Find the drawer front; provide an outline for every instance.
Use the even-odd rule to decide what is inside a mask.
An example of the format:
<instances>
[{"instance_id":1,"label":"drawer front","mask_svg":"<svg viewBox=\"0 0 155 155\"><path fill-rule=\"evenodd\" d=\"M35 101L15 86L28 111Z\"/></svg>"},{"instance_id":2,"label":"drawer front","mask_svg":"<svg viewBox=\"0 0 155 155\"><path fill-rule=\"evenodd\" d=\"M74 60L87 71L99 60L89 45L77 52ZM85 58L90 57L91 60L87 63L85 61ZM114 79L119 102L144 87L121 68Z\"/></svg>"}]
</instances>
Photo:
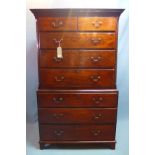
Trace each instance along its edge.
<instances>
[{"instance_id":1,"label":"drawer front","mask_svg":"<svg viewBox=\"0 0 155 155\"><path fill-rule=\"evenodd\" d=\"M62 38L61 44L62 48L66 48L69 49L74 48L79 49L88 48L86 49L97 48L114 49L116 48L116 34L114 33L83 33L75 32L77 33L70 32L66 32L62 33L58 32L51 33L53 32L40 32L39 34L40 44L40 48L43 49L47 49L54 48L58 47L58 40L59 42Z\"/></svg>"},{"instance_id":2,"label":"drawer front","mask_svg":"<svg viewBox=\"0 0 155 155\"><path fill-rule=\"evenodd\" d=\"M117 92L109 93L76 93L78 94L72 93L47 93L49 92L43 93L39 92L37 93L38 107L117 107L118 96Z\"/></svg>"},{"instance_id":3,"label":"drawer front","mask_svg":"<svg viewBox=\"0 0 155 155\"><path fill-rule=\"evenodd\" d=\"M116 109L114 108L108 108L104 109L102 108L98 109L86 108L49 108L41 108L38 110L39 114L39 122L41 123L66 124L70 123L77 124L86 123L95 124L100 123L98 124L105 123L115 123L116 119Z\"/></svg>"},{"instance_id":4,"label":"drawer front","mask_svg":"<svg viewBox=\"0 0 155 155\"><path fill-rule=\"evenodd\" d=\"M113 125L80 125L82 126L76 125L71 125L73 126L65 125L40 125L40 139L43 140L57 140L55 141L64 140L78 140L82 141L91 140L95 140L97 141L102 140L106 141L107 140L114 140L115 136L115 126Z\"/></svg>"},{"instance_id":5,"label":"drawer front","mask_svg":"<svg viewBox=\"0 0 155 155\"><path fill-rule=\"evenodd\" d=\"M59 58L57 58L56 50L42 50L39 55L39 59L40 67L45 67L43 68L50 67L66 68L69 67L77 68L81 67L99 68L114 68L116 63L116 51L112 50L78 50L80 51L74 50L64 50L63 53L63 59Z\"/></svg>"},{"instance_id":6,"label":"drawer front","mask_svg":"<svg viewBox=\"0 0 155 155\"><path fill-rule=\"evenodd\" d=\"M54 31L69 30L77 30L77 17L62 17L58 18L54 17L42 17L44 18L40 18L37 20L38 30L39 31Z\"/></svg>"},{"instance_id":7,"label":"drawer front","mask_svg":"<svg viewBox=\"0 0 155 155\"><path fill-rule=\"evenodd\" d=\"M115 17L79 17L78 20L78 29L83 31L87 30L85 31L115 31L117 28L117 18Z\"/></svg>"},{"instance_id":8,"label":"drawer front","mask_svg":"<svg viewBox=\"0 0 155 155\"><path fill-rule=\"evenodd\" d=\"M96 69L92 70L86 69L85 70L79 69L40 69L40 88L62 88L79 88L77 87L84 88L115 88L115 70L113 69L102 70Z\"/></svg>"}]
</instances>

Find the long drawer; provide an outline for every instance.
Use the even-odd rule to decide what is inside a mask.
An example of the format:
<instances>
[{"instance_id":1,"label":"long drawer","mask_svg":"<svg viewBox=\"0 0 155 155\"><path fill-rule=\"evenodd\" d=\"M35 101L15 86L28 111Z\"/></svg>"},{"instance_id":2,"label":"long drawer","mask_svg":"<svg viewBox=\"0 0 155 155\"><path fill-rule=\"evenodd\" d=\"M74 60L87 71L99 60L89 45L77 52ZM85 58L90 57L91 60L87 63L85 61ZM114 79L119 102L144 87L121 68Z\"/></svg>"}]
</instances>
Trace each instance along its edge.
<instances>
[{"instance_id":1,"label":"long drawer","mask_svg":"<svg viewBox=\"0 0 155 155\"><path fill-rule=\"evenodd\" d=\"M112 50L63 50L63 58L57 58L57 54L56 50L41 50L39 56L39 63L41 68L55 67L60 68L68 68L66 67L75 68L80 68L78 67L85 68L114 68L116 63L116 51Z\"/></svg>"},{"instance_id":2,"label":"long drawer","mask_svg":"<svg viewBox=\"0 0 155 155\"><path fill-rule=\"evenodd\" d=\"M82 141L91 140L95 140L97 141L102 140L106 141L107 140L114 140L115 134L115 125L80 125L70 125L72 126L66 125L40 125L40 139L43 140L57 140L55 141L64 140L78 140Z\"/></svg>"},{"instance_id":3,"label":"long drawer","mask_svg":"<svg viewBox=\"0 0 155 155\"><path fill-rule=\"evenodd\" d=\"M99 70L101 69L40 69L40 88L115 88L115 70L113 69Z\"/></svg>"},{"instance_id":4,"label":"long drawer","mask_svg":"<svg viewBox=\"0 0 155 155\"><path fill-rule=\"evenodd\" d=\"M38 107L117 107L118 95L117 91L113 92L109 93L111 92L103 93L105 92L99 93L96 92L92 93L84 93L86 92L80 93L74 93L70 92L62 93L51 93L48 91L44 92L40 91L38 91L37 95Z\"/></svg>"},{"instance_id":5,"label":"long drawer","mask_svg":"<svg viewBox=\"0 0 155 155\"><path fill-rule=\"evenodd\" d=\"M100 123L98 124L105 123L115 123L116 119L116 113L117 109L115 108L99 108L101 109L95 108L40 108L39 110L38 108L39 118L39 122L42 123L60 124L70 124L68 123L79 124L86 123L91 124L95 124Z\"/></svg>"},{"instance_id":6,"label":"long drawer","mask_svg":"<svg viewBox=\"0 0 155 155\"><path fill-rule=\"evenodd\" d=\"M60 41L62 38L61 44L62 48L66 48L69 49L74 48L79 49L84 48L89 49L93 48L97 49L99 48L112 49L116 49L116 34L112 32L102 33L92 32L92 33L72 32L40 32L39 35L39 40L40 42L39 47L42 49L54 49L59 46L58 41Z\"/></svg>"}]
</instances>

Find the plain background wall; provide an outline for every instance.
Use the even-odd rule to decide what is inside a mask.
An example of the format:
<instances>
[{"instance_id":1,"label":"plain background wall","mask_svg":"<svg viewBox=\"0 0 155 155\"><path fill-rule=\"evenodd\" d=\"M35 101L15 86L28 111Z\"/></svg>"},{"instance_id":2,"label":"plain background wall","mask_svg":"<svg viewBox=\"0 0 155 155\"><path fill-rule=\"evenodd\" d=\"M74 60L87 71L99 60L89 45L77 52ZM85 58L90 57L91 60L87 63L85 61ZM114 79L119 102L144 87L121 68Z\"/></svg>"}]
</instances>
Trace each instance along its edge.
<instances>
[{"instance_id":1,"label":"plain background wall","mask_svg":"<svg viewBox=\"0 0 155 155\"><path fill-rule=\"evenodd\" d=\"M124 8L125 10L122 14L119 20L119 26L118 43L119 41L118 48L118 58L117 81L117 87L119 91L118 118L119 119L128 119L128 114L129 114L128 110L129 102L129 90L128 92L129 86L128 79L129 75L128 70L129 70L128 63L128 53L129 49L128 42L129 26L128 28L129 23L128 0L75 0L77 1L69 0L27 0L26 21L26 76L26 88L27 86L26 95L26 99L27 107L26 105L27 115L27 121L30 122L35 122L37 119L37 107L36 92L38 85L38 80L37 57L37 49L36 34L35 19L33 15L30 11L29 9L32 8Z\"/></svg>"}]
</instances>

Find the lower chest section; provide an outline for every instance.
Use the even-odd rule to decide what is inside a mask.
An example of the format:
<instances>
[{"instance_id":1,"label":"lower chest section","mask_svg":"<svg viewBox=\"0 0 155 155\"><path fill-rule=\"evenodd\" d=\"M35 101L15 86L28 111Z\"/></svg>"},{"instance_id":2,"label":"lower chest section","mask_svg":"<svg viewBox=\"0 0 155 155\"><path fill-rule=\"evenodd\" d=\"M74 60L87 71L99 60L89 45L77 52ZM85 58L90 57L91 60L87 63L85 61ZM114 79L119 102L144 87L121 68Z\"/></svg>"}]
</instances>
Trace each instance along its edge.
<instances>
[{"instance_id":1,"label":"lower chest section","mask_svg":"<svg viewBox=\"0 0 155 155\"><path fill-rule=\"evenodd\" d=\"M64 145L64 143L69 143L74 144L75 142L87 144L91 142L92 144L97 143L103 144L103 146L108 144L111 148L115 143L115 132L116 126L117 110L118 92L114 90L110 91L102 90L97 91L83 90L68 90L59 90L61 89L50 91L52 90L42 90L42 89L37 92L38 106L38 111L40 134L40 142L42 147L44 148L52 146L54 144L60 144Z\"/></svg>"}]
</instances>

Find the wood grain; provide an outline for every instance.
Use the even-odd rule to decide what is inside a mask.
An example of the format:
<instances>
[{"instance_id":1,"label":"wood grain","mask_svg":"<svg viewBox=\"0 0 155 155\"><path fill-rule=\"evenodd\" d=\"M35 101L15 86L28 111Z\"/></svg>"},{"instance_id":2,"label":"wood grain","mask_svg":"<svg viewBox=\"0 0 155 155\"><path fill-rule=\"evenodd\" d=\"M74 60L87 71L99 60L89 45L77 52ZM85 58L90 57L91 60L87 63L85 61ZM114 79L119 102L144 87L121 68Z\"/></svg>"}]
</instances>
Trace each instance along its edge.
<instances>
[{"instance_id":1,"label":"wood grain","mask_svg":"<svg viewBox=\"0 0 155 155\"><path fill-rule=\"evenodd\" d=\"M74 9L76 8L72 9L71 8L69 9L30 9L31 11L34 15L36 19L40 18L41 17L72 17L79 16L90 17L95 16L93 17L99 16L104 17L102 16L107 17L119 17L124 10L125 9Z\"/></svg>"},{"instance_id":2,"label":"wood grain","mask_svg":"<svg viewBox=\"0 0 155 155\"><path fill-rule=\"evenodd\" d=\"M65 31L72 30L77 30L77 17L40 17L39 19L38 17L37 23L38 27L38 31L58 31L67 30Z\"/></svg>"},{"instance_id":3,"label":"wood grain","mask_svg":"<svg viewBox=\"0 0 155 155\"><path fill-rule=\"evenodd\" d=\"M115 17L88 17L90 18L86 17L78 17L78 30L85 31L115 31L117 28L117 18Z\"/></svg>"},{"instance_id":4,"label":"wood grain","mask_svg":"<svg viewBox=\"0 0 155 155\"><path fill-rule=\"evenodd\" d=\"M40 67L43 68L114 68L116 64L116 56L115 52L117 51L109 50L63 50L63 59L57 58L57 55L56 50L41 50L39 56Z\"/></svg>"},{"instance_id":5,"label":"wood grain","mask_svg":"<svg viewBox=\"0 0 155 155\"><path fill-rule=\"evenodd\" d=\"M41 140L39 141L40 145L40 149L48 149L52 148L59 149L57 148L62 149L71 149L69 148L76 149L87 149L85 148L94 149L110 149L108 148L112 149L115 149L116 141L114 140L87 140L88 141L82 140L68 140L70 141L64 140L59 140L61 141L55 140L50 140L46 141Z\"/></svg>"},{"instance_id":6,"label":"wood grain","mask_svg":"<svg viewBox=\"0 0 155 155\"><path fill-rule=\"evenodd\" d=\"M115 123L116 119L116 108L47 108L40 108L38 109L39 119L40 123L60 124L96 124L111 123Z\"/></svg>"},{"instance_id":7,"label":"wood grain","mask_svg":"<svg viewBox=\"0 0 155 155\"><path fill-rule=\"evenodd\" d=\"M107 93L95 93L97 92L91 93L73 93L69 92L63 93L50 93L47 91L43 92L45 93L39 91L37 94L38 107L117 107L118 96L117 92Z\"/></svg>"},{"instance_id":8,"label":"wood grain","mask_svg":"<svg viewBox=\"0 0 155 155\"><path fill-rule=\"evenodd\" d=\"M67 146L71 148L75 146L93 147L97 148L99 146L115 149L115 139L118 95L116 88L117 54L118 22L119 16L125 9L30 9L36 18L38 49L38 64L39 88L37 92L38 112L40 139L40 149L49 148L55 146ZM63 59L58 59L56 53L56 49L59 45L57 42L63 39L60 44L63 52Z\"/></svg>"},{"instance_id":9,"label":"wood grain","mask_svg":"<svg viewBox=\"0 0 155 155\"><path fill-rule=\"evenodd\" d=\"M112 140L110 141L114 140L115 132L115 126L113 125L96 125L98 126L92 125L80 125L82 126L76 125L71 125L73 126L65 125L40 125L40 136L41 140L51 140L55 141L66 140L79 140L84 141L88 140L92 141L93 140L98 141L103 140L101 141Z\"/></svg>"},{"instance_id":10,"label":"wood grain","mask_svg":"<svg viewBox=\"0 0 155 155\"><path fill-rule=\"evenodd\" d=\"M43 89L48 88L62 88L60 89L65 88L115 88L115 70L113 69L100 70L94 69L53 69L40 69L40 87L38 87Z\"/></svg>"},{"instance_id":11,"label":"wood grain","mask_svg":"<svg viewBox=\"0 0 155 155\"><path fill-rule=\"evenodd\" d=\"M55 40L58 41L62 39L64 40L61 43L61 47L64 49L69 49L74 48L78 49L85 48L90 49L94 48L96 49L100 48L109 49L115 49L116 47L116 37L115 33L110 33L112 32L106 33L100 33L94 32L90 33L78 32L52 32L41 32L39 33L40 47L42 49L55 49L59 46L57 45L59 44L55 43Z\"/></svg>"}]
</instances>

